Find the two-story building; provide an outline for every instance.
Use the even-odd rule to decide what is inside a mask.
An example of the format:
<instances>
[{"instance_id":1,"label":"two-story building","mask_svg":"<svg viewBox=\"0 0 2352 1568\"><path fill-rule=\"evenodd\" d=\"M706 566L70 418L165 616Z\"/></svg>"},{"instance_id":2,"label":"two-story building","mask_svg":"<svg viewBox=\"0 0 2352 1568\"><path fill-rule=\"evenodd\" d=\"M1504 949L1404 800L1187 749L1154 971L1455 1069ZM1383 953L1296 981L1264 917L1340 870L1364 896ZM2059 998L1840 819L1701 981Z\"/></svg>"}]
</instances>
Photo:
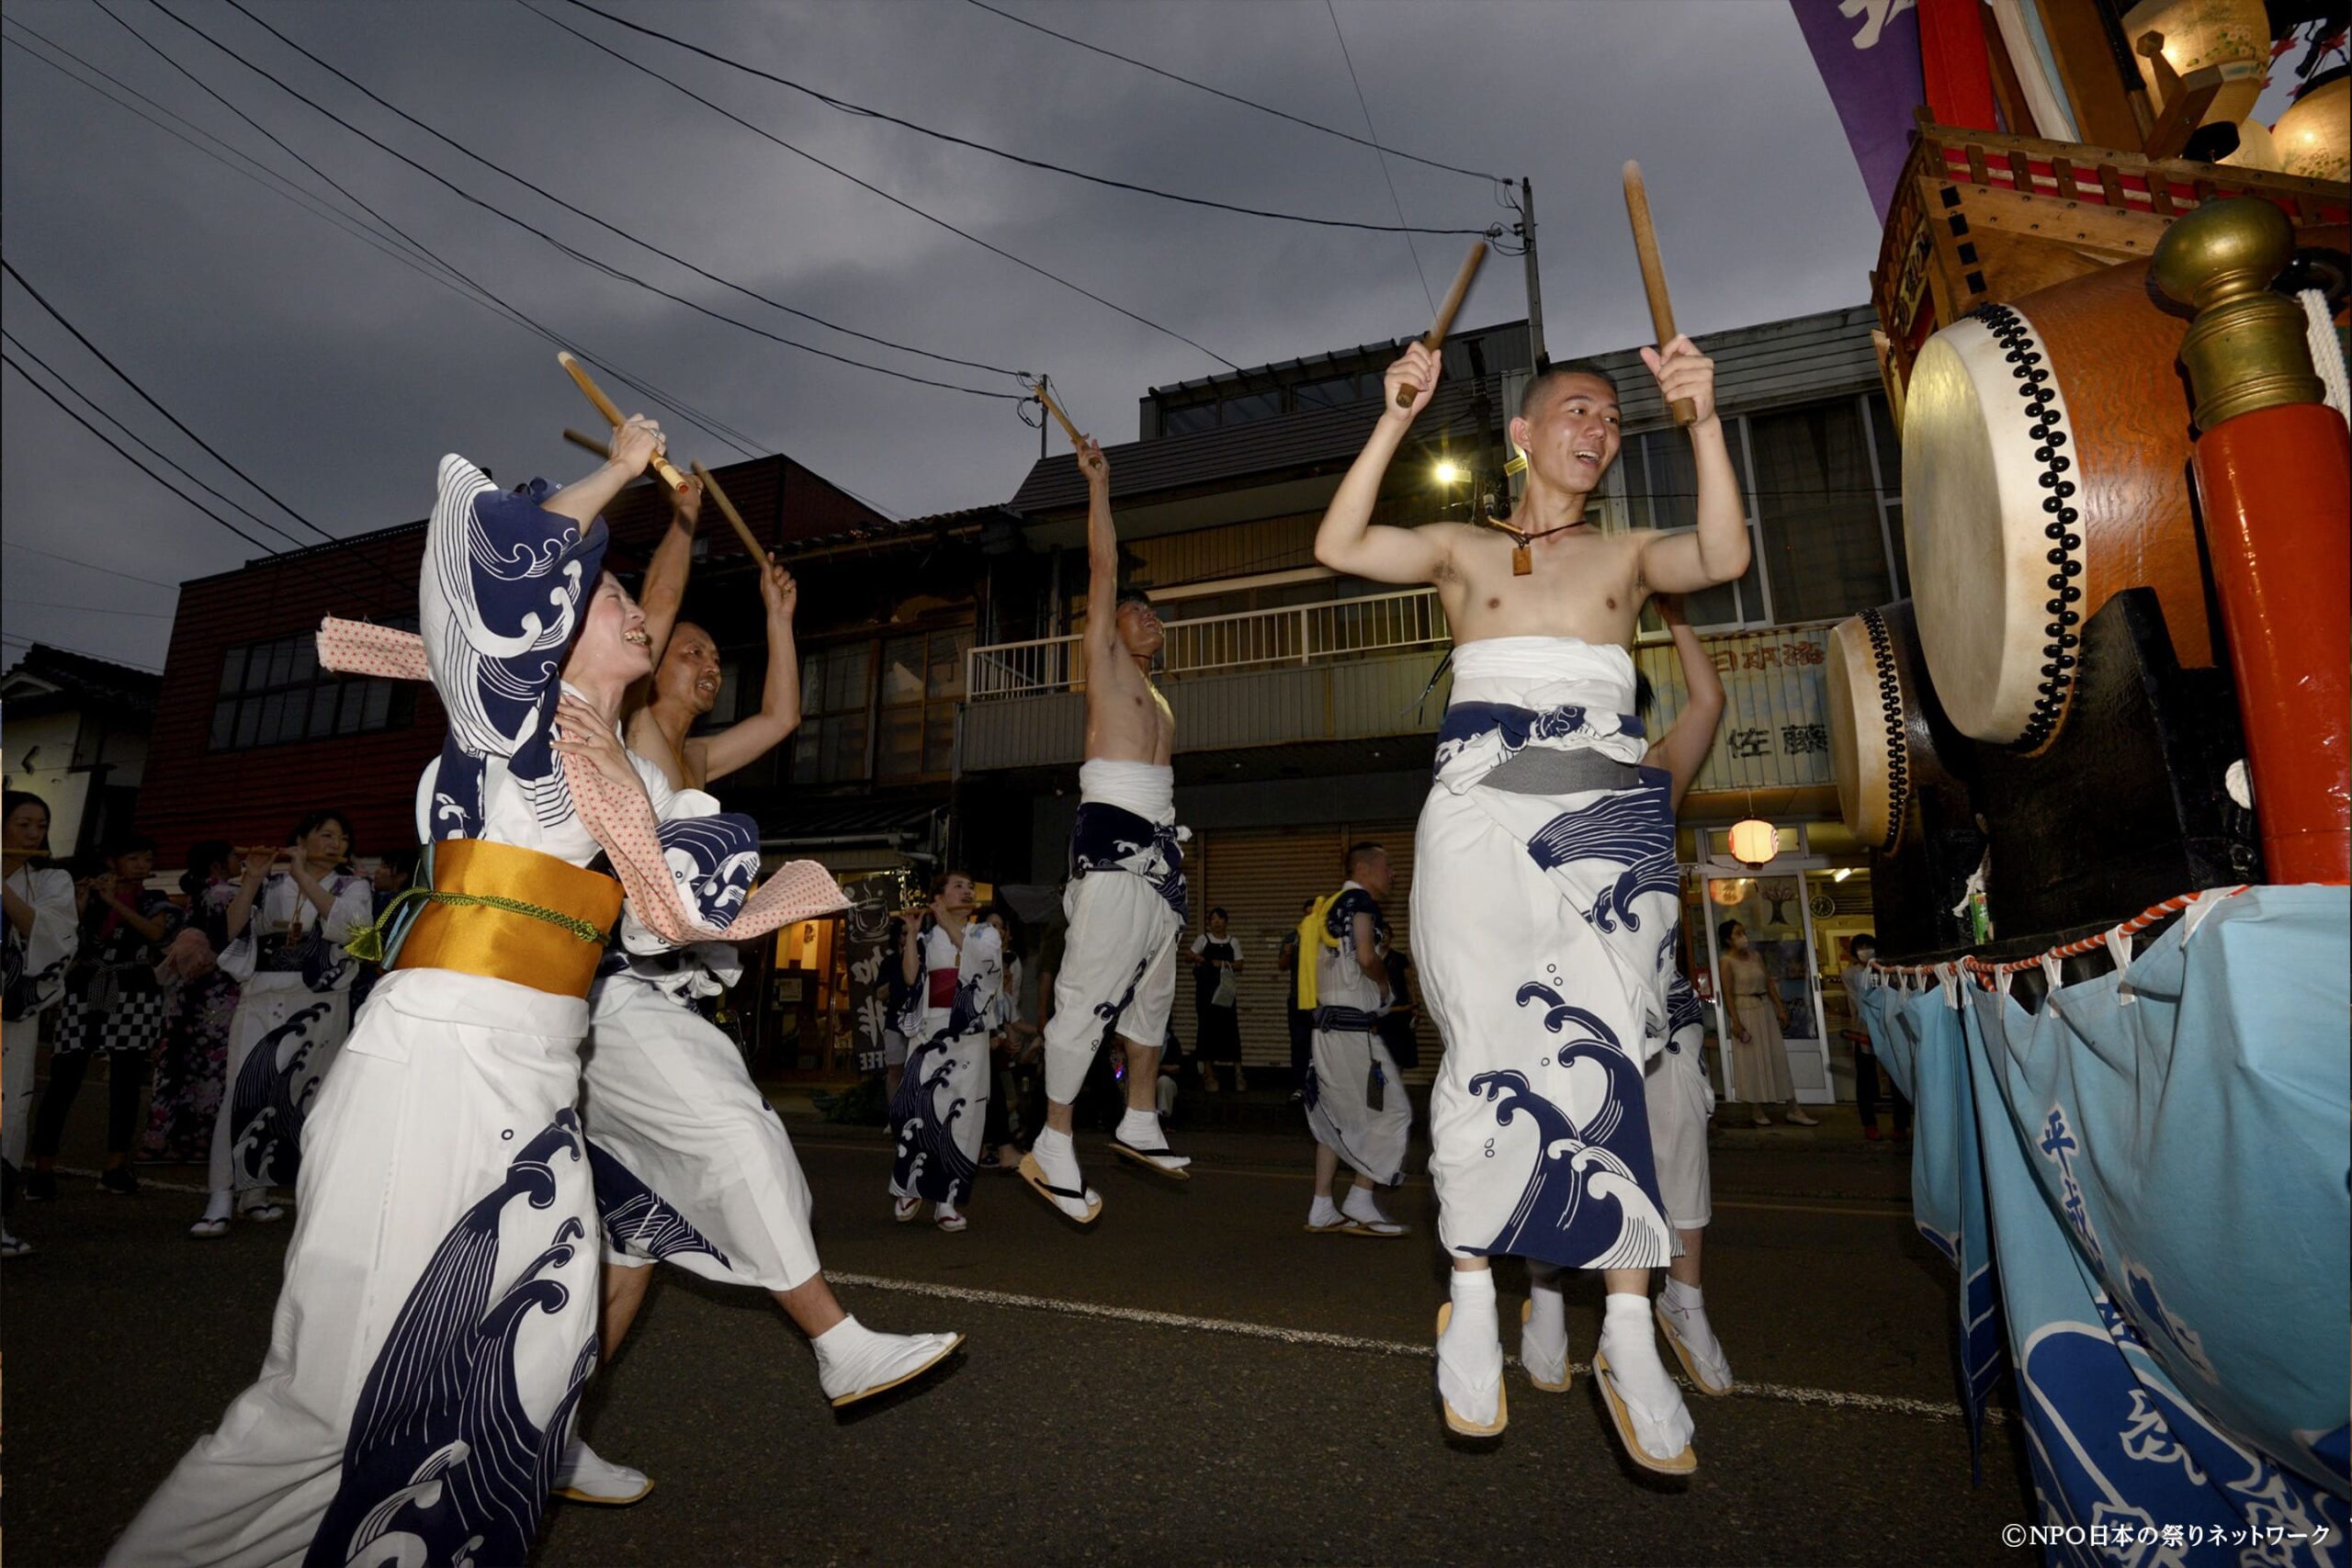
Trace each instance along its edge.
<instances>
[{"instance_id":1,"label":"two-story building","mask_svg":"<svg viewBox=\"0 0 2352 1568\"><path fill-rule=\"evenodd\" d=\"M1136 441L1105 450L1127 580L1149 592L1168 625L1163 684L1177 716L1178 814L1195 834L1187 856L1196 919L1224 907L1250 960L1241 985L1245 1062L1272 1068L1288 1059L1276 952L1305 898L1337 886L1343 846L1361 838L1385 842L1406 886L1446 683L1438 671L1450 637L1435 592L1350 580L1316 564L1311 541L1320 513L1379 416L1380 374L1404 346L1399 341L1154 389L1143 398ZM1905 594L1897 443L1883 404L1868 309L1858 307L1704 337L1756 546L1749 572L1687 606L1724 677L1730 708L1685 810L1680 855L1690 874L1686 929L1695 972L1712 972L1715 922L1739 917L1782 973L1792 1012L1792 1068L1807 1099L1833 1096L1839 942L1869 924L1868 862L1837 819L1826 729L1825 634L1838 618ZM1061 877L1083 742L1084 482L1070 456L1041 460L1011 501L1027 556L999 566L998 623L1027 631L973 648L958 756L958 852L987 877L1049 884ZM1446 378L1386 477L1375 520L1406 525L1509 509L1508 422L1531 375L1525 322L1455 334L1445 346ZM1691 453L1634 350L1599 356L1623 400L1625 443L1600 502L1604 528L1674 528L1695 521ZM1659 694L1653 732L1670 725L1682 694L1675 660L1653 617L1636 658ZM1729 823L1755 816L1779 826L1782 854L1759 871L1732 862L1723 840ZM1400 895L1388 915L1409 951L1409 914ZM1176 1029L1191 1037L1191 988L1181 987Z\"/></svg>"},{"instance_id":2,"label":"two-story building","mask_svg":"<svg viewBox=\"0 0 2352 1568\"><path fill-rule=\"evenodd\" d=\"M160 681L150 671L35 642L0 678L0 710L6 713L6 787L40 795L51 809L51 847L61 860L97 852L110 837L132 829L148 756L149 738Z\"/></svg>"}]
</instances>

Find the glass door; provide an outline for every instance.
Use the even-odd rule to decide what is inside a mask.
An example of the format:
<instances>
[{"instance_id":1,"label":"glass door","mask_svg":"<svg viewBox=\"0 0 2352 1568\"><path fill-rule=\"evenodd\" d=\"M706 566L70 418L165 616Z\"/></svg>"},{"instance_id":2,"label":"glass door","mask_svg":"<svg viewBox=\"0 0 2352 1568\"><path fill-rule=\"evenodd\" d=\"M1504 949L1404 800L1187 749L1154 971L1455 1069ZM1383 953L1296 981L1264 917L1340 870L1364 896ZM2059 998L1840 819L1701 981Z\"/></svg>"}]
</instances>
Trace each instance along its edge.
<instances>
[{"instance_id":1,"label":"glass door","mask_svg":"<svg viewBox=\"0 0 2352 1568\"><path fill-rule=\"evenodd\" d=\"M1721 929L1725 921L1737 920L1745 929L1789 1015L1782 1032L1789 1074L1799 1103L1826 1103L1835 1098L1823 1015L1811 915L1806 904L1804 878L1798 869L1777 873L1770 865L1760 872L1736 874L1703 866L1707 912L1706 953L1716 979L1713 988L1717 1020L1719 1093L1729 1099L1729 1055L1736 1047L1723 984Z\"/></svg>"}]
</instances>

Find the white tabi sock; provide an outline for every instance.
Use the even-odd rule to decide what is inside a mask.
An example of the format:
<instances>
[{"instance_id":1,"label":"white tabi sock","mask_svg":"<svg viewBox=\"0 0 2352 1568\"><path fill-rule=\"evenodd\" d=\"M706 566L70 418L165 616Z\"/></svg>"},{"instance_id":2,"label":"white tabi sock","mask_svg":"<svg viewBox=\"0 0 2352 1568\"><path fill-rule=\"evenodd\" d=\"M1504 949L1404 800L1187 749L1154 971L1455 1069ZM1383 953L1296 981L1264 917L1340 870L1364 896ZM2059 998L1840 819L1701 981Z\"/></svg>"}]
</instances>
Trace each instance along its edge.
<instances>
[{"instance_id":1,"label":"white tabi sock","mask_svg":"<svg viewBox=\"0 0 2352 1568\"><path fill-rule=\"evenodd\" d=\"M1189 1156L1178 1156L1170 1152L1165 1134L1156 1113L1130 1107L1125 1113L1115 1134L1118 1141L1131 1148L1154 1156L1151 1163L1165 1169L1181 1170L1190 1166Z\"/></svg>"},{"instance_id":2,"label":"white tabi sock","mask_svg":"<svg viewBox=\"0 0 2352 1568\"><path fill-rule=\"evenodd\" d=\"M219 1190L211 1192L200 1223L212 1223L228 1220L232 1217L232 1195L229 1190Z\"/></svg>"},{"instance_id":3,"label":"white tabi sock","mask_svg":"<svg viewBox=\"0 0 2352 1568\"><path fill-rule=\"evenodd\" d=\"M1560 1270L1531 1261L1529 1265L1530 1309L1522 1329L1521 1358L1532 1379L1549 1386L1566 1382L1568 1375L1568 1347Z\"/></svg>"},{"instance_id":4,"label":"white tabi sock","mask_svg":"<svg viewBox=\"0 0 2352 1568\"><path fill-rule=\"evenodd\" d=\"M1046 1194L1056 1208L1072 1219L1084 1221L1087 1210L1095 1201L1092 1190L1085 1185L1076 1156L1072 1136L1047 1126L1039 1132L1029 1152L1048 1184L1068 1192L1088 1194L1085 1200Z\"/></svg>"},{"instance_id":5,"label":"white tabi sock","mask_svg":"<svg viewBox=\"0 0 2352 1568\"><path fill-rule=\"evenodd\" d=\"M1702 1289L1668 1276L1659 1301L1659 1308L1671 1325L1672 1332L1718 1390L1731 1386L1733 1381L1726 1359L1706 1314Z\"/></svg>"},{"instance_id":6,"label":"white tabi sock","mask_svg":"<svg viewBox=\"0 0 2352 1568\"><path fill-rule=\"evenodd\" d=\"M1320 1230L1336 1227L1343 1223L1341 1213L1332 1199L1328 1195L1318 1195L1314 1198L1307 1224L1312 1228Z\"/></svg>"},{"instance_id":7,"label":"white tabi sock","mask_svg":"<svg viewBox=\"0 0 2352 1568\"><path fill-rule=\"evenodd\" d=\"M1679 1390L1668 1373L1659 1356L1646 1293L1611 1292L1607 1296L1600 1347L1617 1393L1629 1409L1637 1442L1654 1459L1672 1459L1686 1449L1695 1429Z\"/></svg>"},{"instance_id":8,"label":"white tabi sock","mask_svg":"<svg viewBox=\"0 0 2352 1568\"><path fill-rule=\"evenodd\" d=\"M836 1400L902 1381L932 1364L952 1348L956 1337L953 1334L890 1335L869 1330L850 1314L810 1342L818 1362L821 1390L829 1399Z\"/></svg>"},{"instance_id":9,"label":"white tabi sock","mask_svg":"<svg viewBox=\"0 0 2352 1568\"><path fill-rule=\"evenodd\" d=\"M1499 1413L1503 1359L1498 1334L1496 1291L1490 1269L1451 1270L1451 1318L1438 1344L1438 1382L1442 1398L1464 1420L1479 1426L1490 1425Z\"/></svg>"},{"instance_id":10,"label":"white tabi sock","mask_svg":"<svg viewBox=\"0 0 2352 1568\"><path fill-rule=\"evenodd\" d=\"M1382 1235L1400 1235L1405 1227L1389 1219L1381 1210L1372 1191L1361 1186L1351 1186L1340 1208L1347 1218L1370 1230Z\"/></svg>"}]
</instances>

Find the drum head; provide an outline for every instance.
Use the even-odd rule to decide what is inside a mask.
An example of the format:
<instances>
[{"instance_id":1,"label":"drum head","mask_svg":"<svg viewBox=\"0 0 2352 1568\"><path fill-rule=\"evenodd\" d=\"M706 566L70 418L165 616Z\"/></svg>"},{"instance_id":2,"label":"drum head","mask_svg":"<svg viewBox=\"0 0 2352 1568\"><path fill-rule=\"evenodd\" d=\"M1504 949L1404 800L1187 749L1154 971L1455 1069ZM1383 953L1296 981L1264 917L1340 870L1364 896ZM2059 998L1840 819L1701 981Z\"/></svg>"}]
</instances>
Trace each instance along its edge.
<instances>
[{"instance_id":1,"label":"drum head","mask_svg":"<svg viewBox=\"0 0 2352 1568\"><path fill-rule=\"evenodd\" d=\"M1843 621L1832 629L1827 664L1829 733L1833 771L1843 822L1867 847L1890 851L1901 840L1909 787L1905 696L1886 622L1879 610L1871 610Z\"/></svg>"},{"instance_id":2,"label":"drum head","mask_svg":"<svg viewBox=\"0 0 2352 1568\"><path fill-rule=\"evenodd\" d=\"M2188 412L2176 360L2185 323L2149 298L2143 263L2075 280L1955 322L1924 344L1907 389L1903 446L1905 535L1920 645L1942 709L1965 736L2038 750L2064 721L2078 669L2082 624L2117 591L2143 584L2156 589L2180 661L2193 668L2211 664L2211 646L2188 482Z\"/></svg>"}]
</instances>

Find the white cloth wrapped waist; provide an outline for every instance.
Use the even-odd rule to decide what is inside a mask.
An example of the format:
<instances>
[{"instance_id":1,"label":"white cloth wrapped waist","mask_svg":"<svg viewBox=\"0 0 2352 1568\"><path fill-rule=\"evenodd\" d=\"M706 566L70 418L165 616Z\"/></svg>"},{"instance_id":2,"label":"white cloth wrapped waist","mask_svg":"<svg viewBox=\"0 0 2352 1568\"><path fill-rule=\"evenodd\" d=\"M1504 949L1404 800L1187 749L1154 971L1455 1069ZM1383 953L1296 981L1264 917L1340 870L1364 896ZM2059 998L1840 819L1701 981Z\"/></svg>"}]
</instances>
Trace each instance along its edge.
<instances>
[{"instance_id":1,"label":"white cloth wrapped waist","mask_svg":"<svg viewBox=\"0 0 2352 1568\"><path fill-rule=\"evenodd\" d=\"M1634 707L1634 667L1629 652L1615 645L1596 646L1571 637L1512 637L1466 642L1453 651L1451 703L1442 723L1433 772L1439 784L1457 793L1475 786L1508 760L1530 748L1592 751L1622 763L1639 764L1648 746Z\"/></svg>"}]
</instances>

